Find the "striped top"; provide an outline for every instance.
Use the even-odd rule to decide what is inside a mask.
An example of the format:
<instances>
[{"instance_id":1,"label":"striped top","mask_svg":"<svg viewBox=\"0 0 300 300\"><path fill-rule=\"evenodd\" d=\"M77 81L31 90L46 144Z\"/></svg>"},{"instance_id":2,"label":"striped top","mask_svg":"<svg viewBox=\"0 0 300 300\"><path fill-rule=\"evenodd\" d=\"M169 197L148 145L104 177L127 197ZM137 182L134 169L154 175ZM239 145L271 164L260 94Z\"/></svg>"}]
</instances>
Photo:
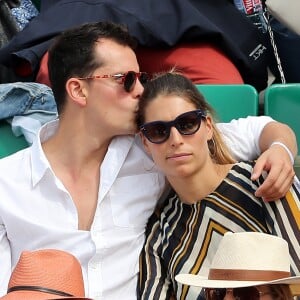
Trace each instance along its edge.
<instances>
[{"instance_id":1,"label":"striped top","mask_svg":"<svg viewBox=\"0 0 300 300\"><path fill-rule=\"evenodd\" d=\"M221 239L225 232L257 231L268 233L282 237L287 240L290 248L292 274L300 274L300 190L293 185L285 198L267 203L263 202L261 198L254 197L254 193L264 180L262 176L256 181L250 180L254 162L241 162L234 165L216 190L200 201L191 205L182 203L174 191L170 193L163 206L153 214L149 221L147 232L147 237L141 257L140 286L140 299L162 300L171 299L171 294L175 293L177 299L204 299L200 288L181 285L174 280L176 274L183 273L200 274L206 276L212 260Z\"/></svg>"}]
</instances>

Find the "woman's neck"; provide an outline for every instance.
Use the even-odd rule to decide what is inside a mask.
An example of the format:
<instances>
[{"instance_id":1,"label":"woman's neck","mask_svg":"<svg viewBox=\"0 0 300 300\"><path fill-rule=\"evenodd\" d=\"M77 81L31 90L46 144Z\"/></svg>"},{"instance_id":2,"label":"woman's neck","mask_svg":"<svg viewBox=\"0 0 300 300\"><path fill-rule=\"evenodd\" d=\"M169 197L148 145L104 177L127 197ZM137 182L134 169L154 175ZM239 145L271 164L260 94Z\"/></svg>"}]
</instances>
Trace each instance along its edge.
<instances>
[{"instance_id":1,"label":"woman's neck","mask_svg":"<svg viewBox=\"0 0 300 300\"><path fill-rule=\"evenodd\" d=\"M192 204L197 202L204 198L211 193L217 188L227 175L233 164L219 165L221 164L213 164L208 167L202 169L195 173L190 176L182 177L168 177L167 175L168 180L182 202L189 204Z\"/></svg>"}]
</instances>

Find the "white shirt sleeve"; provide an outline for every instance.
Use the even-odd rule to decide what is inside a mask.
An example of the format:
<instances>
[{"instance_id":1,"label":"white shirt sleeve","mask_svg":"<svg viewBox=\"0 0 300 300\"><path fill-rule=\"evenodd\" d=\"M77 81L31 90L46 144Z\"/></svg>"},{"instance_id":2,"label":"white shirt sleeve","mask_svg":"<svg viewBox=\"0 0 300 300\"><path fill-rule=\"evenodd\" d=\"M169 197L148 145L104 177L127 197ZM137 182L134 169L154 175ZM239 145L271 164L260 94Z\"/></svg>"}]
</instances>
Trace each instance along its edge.
<instances>
[{"instance_id":1,"label":"white shirt sleeve","mask_svg":"<svg viewBox=\"0 0 300 300\"><path fill-rule=\"evenodd\" d=\"M260 116L258 117L250 116L246 118L242 118L226 123L218 123L217 126L220 131L221 132L225 142L229 148L236 159L241 160L250 160L255 159L259 156L261 152L259 146L259 139L262 131L266 124L275 120L267 116Z\"/></svg>"}]
</instances>

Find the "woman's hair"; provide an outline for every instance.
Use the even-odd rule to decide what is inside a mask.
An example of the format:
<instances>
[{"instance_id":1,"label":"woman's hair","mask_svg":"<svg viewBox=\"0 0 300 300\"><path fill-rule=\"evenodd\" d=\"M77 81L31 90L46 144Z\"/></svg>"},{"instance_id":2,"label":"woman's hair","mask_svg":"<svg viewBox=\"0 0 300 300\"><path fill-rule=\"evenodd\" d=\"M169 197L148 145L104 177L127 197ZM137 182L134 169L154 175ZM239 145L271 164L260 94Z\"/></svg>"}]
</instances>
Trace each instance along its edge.
<instances>
[{"instance_id":1,"label":"woman's hair","mask_svg":"<svg viewBox=\"0 0 300 300\"><path fill-rule=\"evenodd\" d=\"M145 123L145 114L148 104L160 96L178 96L195 105L195 109L200 109L213 118L214 112L211 106L205 101L204 97L190 79L176 72L172 71L170 72L156 74L146 85L143 93L139 101L139 107L136 120L138 127ZM213 137L208 143L209 150L212 158L216 163L222 164L233 163L234 161L218 130L214 121L212 119L213 133Z\"/></svg>"},{"instance_id":2,"label":"woman's hair","mask_svg":"<svg viewBox=\"0 0 300 300\"><path fill-rule=\"evenodd\" d=\"M289 300L293 299L293 298L289 285L285 284L276 284L274 285L269 285L271 294L273 300Z\"/></svg>"}]
</instances>

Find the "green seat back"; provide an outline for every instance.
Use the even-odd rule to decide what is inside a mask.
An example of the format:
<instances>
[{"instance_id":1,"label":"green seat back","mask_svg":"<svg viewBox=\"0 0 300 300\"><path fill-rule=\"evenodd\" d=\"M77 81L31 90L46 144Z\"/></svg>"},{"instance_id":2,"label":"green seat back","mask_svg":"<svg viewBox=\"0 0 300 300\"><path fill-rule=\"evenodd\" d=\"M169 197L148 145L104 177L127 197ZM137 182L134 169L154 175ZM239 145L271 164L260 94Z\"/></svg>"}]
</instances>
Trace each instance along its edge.
<instances>
[{"instance_id":1,"label":"green seat back","mask_svg":"<svg viewBox=\"0 0 300 300\"><path fill-rule=\"evenodd\" d=\"M296 135L298 144L298 155L300 155L300 84L297 83L293 84L274 84L269 86L266 90L264 96L264 114L271 117L276 120L286 124L290 126L294 131Z\"/></svg>"},{"instance_id":2,"label":"green seat back","mask_svg":"<svg viewBox=\"0 0 300 300\"><path fill-rule=\"evenodd\" d=\"M25 136L16 137L13 133L11 129L11 125L5 121L1 120L0 123L0 158L7 156L17 151L25 148L28 147L28 144L24 137Z\"/></svg>"},{"instance_id":3,"label":"green seat back","mask_svg":"<svg viewBox=\"0 0 300 300\"><path fill-rule=\"evenodd\" d=\"M204 96L207 102L212 106L216 113L217 120L223 122L228 122L234 119L242 117L246 117L250 115L254 116L258 116L258 105L259 101L258 94L256 90L253 86L246 84L228 84L224 85L204 84L196 84L197 88Z\"/></svg>"}]
</instances>

